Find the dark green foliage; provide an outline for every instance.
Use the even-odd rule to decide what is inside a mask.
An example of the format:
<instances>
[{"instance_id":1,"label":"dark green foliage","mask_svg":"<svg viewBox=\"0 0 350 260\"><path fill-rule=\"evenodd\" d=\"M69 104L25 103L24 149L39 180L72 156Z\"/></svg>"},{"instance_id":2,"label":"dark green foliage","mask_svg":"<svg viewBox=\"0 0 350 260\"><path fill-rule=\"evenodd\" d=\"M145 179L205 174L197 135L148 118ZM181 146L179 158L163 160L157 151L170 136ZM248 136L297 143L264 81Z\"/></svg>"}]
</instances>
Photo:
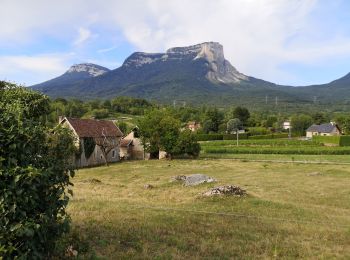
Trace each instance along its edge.
<instances>
[{"instance_id":1,"label":"dark green foliage","mask_svg":"<svg viewBox=\"0 0 350 260\"><path fill-rule=\"evenodd\" d=\"M350 149L343 147L308 147L310 146L304 147L247 147L243 146L235 147L233 146L229 148L225 148L213 147L203 148L206 153L216 153L239 154L295 154L316 155L350 155Z\"/></svg>"},{"instance_id":2,"label":"dark green foliage","mask_svg":"<svg viewBox=\"0 0 350 260\"><path fill-rule=\"evenodd\" d=\"M166 151L170 156L173 152L174 147L175 148L178 137L180 133L180 122L171 115L168 111L164 110L152 110L145 115L139 122L139 132L142 141L145 146L146 151L153 153L157 153L161 150Z\"/></svg>"},{"instance_id":3,"label":"dark green foliage","mask_svg":"<svg viewBox=\"0 0 350 260\"><path fill-rule=\"evenodd\" d=\"M313 120L311 116L303 114L298 115L292 116L291 121L291 125L293 134L295 134L299 136L305 136L305 132L307 128L308 128L313 124Z\"/></svg>"},{"instance_id":4,"label":"dark green foliage","mask_svg":"<svg viewBox=\"0 0 350 260\"><path fill-rule=\"evenodd\" d=\"M250 117L250 113L248 109L247 108L238 106L232 111L232 115L231 118L237 118L241 121L243 125L246 125L248 120Z\"/></svg>"},{"instance_id":5,"label":"dark green foliage","mask_svg":"<svg viewBox=\"0 0 350 260\"><path fill-rule=\"evenodd\" d=\"M223 140L236 140L237 137L236 134L223 134ZM248 137L248 133L239 133L239 140L244 139L248 139L249 135Z\"/></svg>"},{"instance_id":6,"label":"dark green foliage","mask_svg":"<svg viewBox=\"0 0 350 260\"><path fill-rule=\"evenodd\" d=\"M197 141L195 135L188 129L182 132L181 132L178 138L176 146L174 150L174 154L177 155L188 155L192 157L198 157L199 154L201 149L200 145Z\"/></svg>"},{"instance_id":7,"label":"dark green foliage","mask_svg":"<svg viewBox=\"0 0 350 260\"><path fill-rule=\"evenodd\" d=\"M0 258L9 259L17 258L26 259L38 259L47 258L54 247L57 239L62 233L68 230L69 219L65 211L71 191L66 189L70 183L69 179L74 175L72 163L74 156L75 149L72 136L68 129L57 128L50 130L46 127L43 115L49 111L49 100L43 95L0 81Z\"/></svg>"},{"instance_id":8,"label":"dark green foliage","mask_svg":"<svg viewBox=\"0 0 350 260\"><path fill-rule=\"evenodd\" d=\"M88 159L89 159L95 148L96 144L94 138L90 137L85 137L84 139L83 137L84 152L85 158Z\"/></svg>"},{"instance_id":9,"label":"dark green foliage","mask_svg":"<svg viewBox=\"0 0 350 260\"><path fill-rule=\"evenodd\" d=\"M250 127L246 130L248 131L250 135L254 136L255 135L266 135L272 132L267 129L268 128L262 127Z\"/></svg>"},{"instance_id":10,"label":"dark green foliage","mask_svg":"<svg viewBox=\"0 0 350 260\"><path fill-rule=\"evenodd\" d=\"M223 140L223 134L197 134L196 137L197 141L204 141L219 140Z\"/></svg>"},{"instance_id":11,"label":"dark green foliage","mask_svg":"<svg viewBox=\"0 0 350 260\"><path fill-rule=\"evenodd\" d=\"M121 97L114 98L111 102L111 107L113 111L123 113L129 114L140 115L144 114L144 110L150 108L152 108L154 105L144 99L139 98L125 97L121 96Z\"/></svg>"},{"instance_id":12,"label":"dark green foliage","mask_svg":"<svg viewBox=\"0 0 350 260\"><path fill-rule=\"evenodd\" d=\"M288 133L278 133L280 134L275 134L263 135L249 136L249 139L273 139L284 138L288 138Z\"/></svg>"},{"instance_id":13,"label":"dark green foliage","mask_svg":"<svg viewBox=\"0 0 350 260\"><path fill-rule=\"evenodd\" d=\"M313 136L313 140L314 140L321 143L328 144L333 144L341 146L350 146L350 136Z\"/></svg>"}]
</instances>

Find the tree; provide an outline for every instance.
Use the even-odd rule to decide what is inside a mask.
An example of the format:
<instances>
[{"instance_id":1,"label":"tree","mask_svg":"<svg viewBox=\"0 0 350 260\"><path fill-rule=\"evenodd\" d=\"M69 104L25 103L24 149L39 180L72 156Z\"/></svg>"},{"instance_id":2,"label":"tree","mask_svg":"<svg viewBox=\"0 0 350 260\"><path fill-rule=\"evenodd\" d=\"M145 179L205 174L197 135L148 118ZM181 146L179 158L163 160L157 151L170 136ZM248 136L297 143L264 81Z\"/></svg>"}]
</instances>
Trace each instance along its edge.
<instances>
[{"instance_id":1,"label":"tree","mask_svg":"<svg viewBox=\"0 0 350 260\"><path fill-rule=\"evenodd\" d=\"M199 154L201 149L200 145L197 141L195 135L188 129L187 129L183 131L179 135L176 146L174 149L174 154L178 155L182 155L185 154L194 157L198 157Z\"/></svg>"},{"instance_id":2,"label":"tree","mask_svg":"<svg viewBox=\"0 0 350 260\"><path fill-rule=\"evenodd\" d=\"M219 127L222 122L224 118L224 114L221 112L216 108L209 108L205 113L205 117L204 124L208 125L207 126L206 130L208 131L206 132L218 132Z\"/></svg>"},{"instance_id":3,"label":"tree","mask_svg":"<svg viewBox=\"0 0 350 260\"><path fill-rule=\"evenodd\" d=\"M0 258L9 259L19 258L24 259L36 259L49 258L49 253L53 250L56 241L64 232L68 231L69 221L66 211L69 195L72 191L66 188L70 185L70 179L74 174L72 161L75 151L72 134L68 129L58 127L50 130L46 127L44 114L49 113L49 101L47 97L33 91L5 82L0 82Z\"/></svg>"},{"instance_id":4,"label":"tree","mask_svg":"<svg viewBox=\"0 0 350 260\"><path fill-rule=\"evenodd\" d=\"M139 120L139 131L141 138L143 144L146 150L152 154L154 158L158 154L160 150L164 150L170 158L176 146L177 140L179 136L180 130L180 121L174 118L168 111L164 110L153 110L145 114L143 118Z\"/></svg>"},{"instance_id":5,"label":"tree","mask_svg":"<svg viewBox=\"0 0 350 260\"><path fill-rule=\"evenodd\" d=\"M250 117L250 113L248 109L243 107L238 106L238 107L235 108L232 113L232 117L230 118L238 118L242 123L242 125L246 125Z\"/></svg>"},{"instance_id":6,"label":"tree","mask_svg":"<svg viewBox=\"0 0 350 260\"><path fill-rule=\"evenodd\" d=\"M305 135L305 133L306 129L312 125L313 121L312 117L307 115L302 114L300 115L296 115L292 116L291 120L291 124L292 132L295 134L300 136Z\"/></svg>"},{"instance_id":7,"label":"tree","mask_svg":"<svg viewBox=\"0 0 350 260\"><path fill-rule=\"evenodd\" d=\"M325 123L329 120L327 120L325 114L320 112L317 112L313 114L312 117L314 123L319 125L320 124Z\"/></svg>"}]
</instances>

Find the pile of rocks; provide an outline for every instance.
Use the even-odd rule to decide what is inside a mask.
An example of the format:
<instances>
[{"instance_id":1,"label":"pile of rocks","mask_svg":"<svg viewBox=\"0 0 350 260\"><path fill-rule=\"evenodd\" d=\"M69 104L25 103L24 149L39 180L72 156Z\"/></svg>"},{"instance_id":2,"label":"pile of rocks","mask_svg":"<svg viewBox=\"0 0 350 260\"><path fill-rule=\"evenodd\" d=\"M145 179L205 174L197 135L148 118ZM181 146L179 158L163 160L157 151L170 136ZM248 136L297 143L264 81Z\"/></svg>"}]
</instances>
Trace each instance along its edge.
<instances>
[{"instance_id":1,"label":"pile of rocks","mask_svg":"<svg viewBox=\"0 0 350 260\"><path fill-rule=\"evenodd\" d=\"M228 185L224 186L220 186L212 188L208 191L204 193L203 192L203 196L210 196L223 195L240 196L238 197L244 196L246 195L246 191L237 186L231 185Z\"/></svg>"},{"instance_id":2,"label":"pile of rocks","mask_svg":"<svg viewBox=\"0 0 350 260\"><path fill-rule=\"evenodd\" d=\"M213 178L203 174L195 174L187 176L183 175L180 175L172 177L172 181L180 181L184 183L184 186L195 186L203 183L207 183L216 182L216 179Z\"/></svg>"}]
</instances>

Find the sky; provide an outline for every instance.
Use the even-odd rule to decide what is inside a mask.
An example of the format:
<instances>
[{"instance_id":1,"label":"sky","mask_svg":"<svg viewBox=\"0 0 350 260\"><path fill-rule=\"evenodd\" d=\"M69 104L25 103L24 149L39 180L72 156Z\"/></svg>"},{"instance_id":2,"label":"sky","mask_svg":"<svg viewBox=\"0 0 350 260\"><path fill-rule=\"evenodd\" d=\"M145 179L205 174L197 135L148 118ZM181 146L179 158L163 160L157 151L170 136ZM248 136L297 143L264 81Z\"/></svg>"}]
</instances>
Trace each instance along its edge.
<instances>
[{"instance_id":1,"label":"sky","mask_svg":"<svg viewBox=\"0 0 350 260\"><path fill-rule=\"evenodd\" d=\"M6 80L29 86L63 74L72 64L90 62L112 69L119 67L128 56L134 51L151 52L164 52L171 47L186 46L208 41L220 42L224 47L225 58L242 73L279 84L296 86L326 83L341 77L350 72L350 1L346 0L159 0L34 0L27 1L18 0L0 0L0 80Z\"/></svg>"}]
</instances>

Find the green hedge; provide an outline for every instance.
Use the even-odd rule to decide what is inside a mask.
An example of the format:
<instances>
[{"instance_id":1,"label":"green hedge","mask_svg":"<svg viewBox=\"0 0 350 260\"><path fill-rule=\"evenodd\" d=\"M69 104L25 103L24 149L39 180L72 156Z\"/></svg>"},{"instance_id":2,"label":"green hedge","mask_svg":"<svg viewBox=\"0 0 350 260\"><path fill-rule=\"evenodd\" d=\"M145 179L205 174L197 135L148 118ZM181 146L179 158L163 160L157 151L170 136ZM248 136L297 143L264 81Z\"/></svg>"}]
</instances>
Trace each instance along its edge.
<instances>
[{"instance_id":1,"label":"green hedge","mask_svg":"<svg viewBox=\"0 0 350 260\"><path fill-rule=\"evenodd\" d=\"M284 138L288 138L288 133L278 133L280 134L275 134L263 135L249 136L249 139L271 139Z\"/></svg>"},{"instance_id":2,"label":"green hedge","mask_svg":"<svg viewBox=\"0 0 350 260\"><path fill-rule=\"evenodd\" d=\"M236 134L224 134L223 136L223 140L236 140L237 138ZM248 139L248 133L239 133L239 138L240 140L244 139Z\"/></svg>"},{"instance_id":3,"label":"green hedge","mask_svg":"<svg viewBox=\"0 0 350 260\"><path fill-rule=\"evenodd\" d=\"M350 136L313 136L313 140L317 141L317 142L329 144L333 144L341 146L350 146Z\"/></svg>"},{"instance_id":4,"label":"green hedge","mask_svg":"<svg viewBox=\"0 0 350 260\"><path fill-rule=\"evenodd\" d=\"M340 136L340 140L339 145L342 146L350 146L350 136Z\"/></svg>"},{"instance_id":5,"label":"green hedge","mask_svg":"<svg viewBox=\"0 0 350 260\"><path fill-rule=\"evenodd\" d=\"M196 137L197 141L205 141L222 140L236 140L236 138L237 138L235 134L197 134ZM243 133L239 134L239 139L248 139L248 134L246 133Z\"/></svg>"},{"instance_id":6,"label":"green hedge","mask_svg":"<svg viewBox=\"0 0 350 260\"><path fill-rule=\"evenodd\" d=\"M197 134L196 137L197 141L204 141L219 140L223 140L223 134Z\"/></svg>"},{"instance_id":7,"label":"green hedge","mask_svg":"<svg viewBox=\"0 0 350 260\"><path fill-rule=\"evenodd\" d=\"M350 149L343 147L336 147L338 148L332 147L275 147L277 148L269 147L231 147L229 148L209 147L204 149L204 153L228 154L289 154L322 155L343 155L350 154Z\"/></svg>"}]
</instances>

